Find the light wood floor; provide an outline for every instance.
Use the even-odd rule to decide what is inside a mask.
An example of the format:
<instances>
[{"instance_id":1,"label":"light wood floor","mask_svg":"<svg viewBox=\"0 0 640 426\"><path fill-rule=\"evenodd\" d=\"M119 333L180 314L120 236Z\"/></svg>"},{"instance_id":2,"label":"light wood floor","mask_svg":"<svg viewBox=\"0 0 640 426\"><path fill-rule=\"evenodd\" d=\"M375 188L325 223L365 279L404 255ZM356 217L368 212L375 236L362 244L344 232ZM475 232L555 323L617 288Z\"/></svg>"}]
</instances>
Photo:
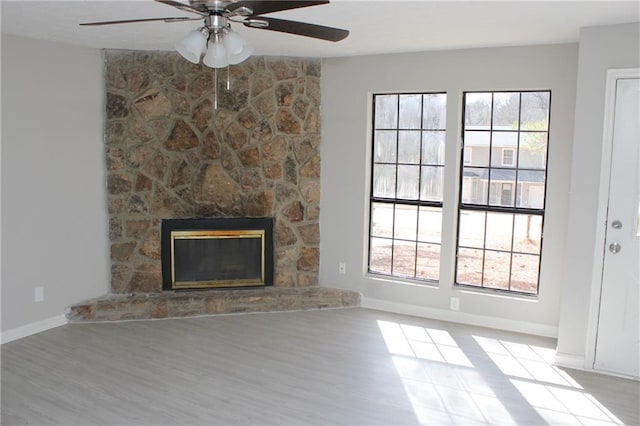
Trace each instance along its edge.
<instances>
[{"instance_id":1,"label":"light wood floor","mask_svg":"<svg viewBox=\"0 0 640 426\"><path fill-rule=\"evenodd\" d=\"M2 345L2 424L63 425L300 425L531 424L639 424L640 383L627 380L552 367L555 340L490 330L356 308L315 311L221 316L184 319L110 323L72 324Z\"/></svg>"}]
</instances>

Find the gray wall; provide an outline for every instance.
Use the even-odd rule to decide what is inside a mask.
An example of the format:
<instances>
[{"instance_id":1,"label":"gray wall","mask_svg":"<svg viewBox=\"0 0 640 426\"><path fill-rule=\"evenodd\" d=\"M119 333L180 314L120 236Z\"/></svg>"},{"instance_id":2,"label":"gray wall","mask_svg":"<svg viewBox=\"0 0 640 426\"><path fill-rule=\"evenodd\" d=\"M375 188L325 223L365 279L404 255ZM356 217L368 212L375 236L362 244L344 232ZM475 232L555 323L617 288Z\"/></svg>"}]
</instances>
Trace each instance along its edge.
<instances>
[{"instance_id":1,"label":"gray wall","mask_svg":"<svg viewBox=\"0 0 640 426\"><path fill-rule=\"evenodd\" d=\"M66 306L83 299L105 294L108 290L108 251L103 136L103 85L101 52L93 49L80 48L10 36L2 34L2 311L2 327L4 331L62 315ZM34 287L44 286L44 302L34 303Z\"/></svg>"},{"instance_id":2,"label":"gray wall","mask_svg":"<svg viewBox=\"0 0 640 426\"><path fill-rule=\"evenodd\" d=\"M587 351L594 350L585 346L588 332L590 299L595 277L592 266L596 261L596 223L598 203L607 203L607 194L599 194L604 118L605 88L607 69L640 67L640 23L622 25L584 28L581 32L580 39L575 120L575 135L569 200L570 204L565 257L565 273L559 330L558 353L568 359L574 358L578 362L585 357Z\"/></svg>"},{"instance_id":3,"label":"gray wall","mask_svg":"<svg viewBox=\"0 0 640 426\"><path fill-rule=\"evenodd\" d=\"M481 324L555 336L558 323L563 272L572 142L578 45L574 44L562 45L480 49L328 59L323 62L322 95L322 150L321 241L320 285L352 289L362 292L366 305L466 322L476 322L482 318ZM368 127L370 123L370 93L390 91L444 91L448 92L447 133L443 235L454 235L457 197L459 137L460 133L461 95L464 90L505 90L510 89L552 89L552 94L545 234L539 298L535 300L459 290L453 287L455 246L453 239L443 240L441 265L450 265L441 271L440 286L418 285L394 282L369 276L366 272L370 146ZM452 295L460 298L460 312L449 311L449 299ZM347 274L338 274L338 262L346 262Z\"/></svg>"}]
</instances>

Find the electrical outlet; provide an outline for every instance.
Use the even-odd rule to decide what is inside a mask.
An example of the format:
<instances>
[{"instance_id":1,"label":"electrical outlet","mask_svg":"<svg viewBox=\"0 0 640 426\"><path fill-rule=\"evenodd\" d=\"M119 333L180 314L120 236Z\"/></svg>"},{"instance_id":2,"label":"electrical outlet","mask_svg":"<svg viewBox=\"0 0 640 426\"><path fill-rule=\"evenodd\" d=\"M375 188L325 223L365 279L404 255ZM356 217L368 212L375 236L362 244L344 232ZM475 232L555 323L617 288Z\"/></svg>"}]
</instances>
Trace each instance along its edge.
<instances>
[{"instance_id":1,"label":"electrical outlet","mask_svg":"<svg viewBox=\"0 0 640 426\"><path fill-rule=\"evenodd\" d=\"M455 311L459 311L460 303L460 299L457 297L451 297L450 300L450 309Z\"/></svg>"},{"instance_id":2,"label":"electrical outlet","mask_svg":"<svg viewBox=\"0 0 640 426\"><path fill-rule=\"evenodd\" d=\"M44 287L36 287L34 290L34 302L42 302L44 299Z\"/></svg>"},{"instance_id":3,"label":"electrical outlet","mask_svg":"<svg viewBox=\"0 0 640 426\"><path fill-rule=\"evenodd\" d=\"M346 263L340 261L338 269L339 273L339 274L344 275L346 274Z\"/></svg>"}]
</instances>

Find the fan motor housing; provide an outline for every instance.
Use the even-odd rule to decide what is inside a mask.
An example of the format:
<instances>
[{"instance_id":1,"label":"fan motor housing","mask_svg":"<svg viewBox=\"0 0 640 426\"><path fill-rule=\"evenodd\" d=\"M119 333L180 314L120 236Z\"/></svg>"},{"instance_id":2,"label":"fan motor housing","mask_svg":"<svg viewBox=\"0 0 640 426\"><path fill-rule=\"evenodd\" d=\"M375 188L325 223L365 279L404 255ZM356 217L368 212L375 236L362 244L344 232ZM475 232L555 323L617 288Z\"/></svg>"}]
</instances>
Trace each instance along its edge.
<instances>
[{"instance_id":1,"label":"fan motor housing","mask_svg":"<svg viewBox=\"0 0 640 426\"><path fill-rule=\"evenodd\" d=\"M194 8L199 10L220 11L224 11L231 4L235 3L238 0L189 0L189 4Z\"/></svg>"}]
</instances>

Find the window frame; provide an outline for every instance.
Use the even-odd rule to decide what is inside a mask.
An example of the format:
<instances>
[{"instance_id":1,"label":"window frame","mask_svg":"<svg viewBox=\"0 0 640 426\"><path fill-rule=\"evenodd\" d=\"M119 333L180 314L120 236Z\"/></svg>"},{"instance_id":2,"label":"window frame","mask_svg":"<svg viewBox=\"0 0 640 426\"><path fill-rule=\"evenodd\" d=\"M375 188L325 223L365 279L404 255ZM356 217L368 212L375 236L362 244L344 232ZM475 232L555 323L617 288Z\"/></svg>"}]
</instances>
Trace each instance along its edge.
<instances>
[{"instance_id":1,"label":"window frame","mask_svg":"<svg viewBox=\"0 0 640 426\"><path fill-rule=\"evenodd\" d=\"M544 243L544 237L549 168L548 167L551 118L552 90L548 89L538 90L471 90L462 92L461 103L462 109L460 129L461 142L459 152L459 163L458 202L456 208L456 233L454 237L455 253L453 283L454 287L477 292L487 292L514 295L526 297L537 298L540 292L540 276ZM471 94L483 94L488 93L492 95L490 125L488 132L493 132L493 118L494 110L493 101L495 93L520 93L520 105L518 113L518 120L520 121L522 93L548 93L549 98L546 134L546 151L544 159L544 187L542 207L537 209L533 208L517 207L518 197L522 196L521 189L523 183L518 181L517 176L511 189L513 193L513 207L496 206L491 204L491 177L486 181L488 187L486 205L481 205L463 202L464 169L469 163L465 161L465 143L466 95ZM485 287L483 282L480 286L458 282L460 239L460 229L461 217L463 210L485 212L485 219L487 213L493 212L514 214L514 221L516 214L539 216L541 220L541 229L538 258L536 289L535 293L511 290L512 272L512 260L510 261L509 274L509 289ZM537 132L529 130L522 130L519 123L517 131L518 135L518 143L513 155L513 165L504 165L502 160L500 166L492 166L492 146L489 147L489 155L488 164L485 168L489 176L493 168L520 171L519 164L520 133ZM485 243L482 249L483 254L482 271L482 281L484 281L484 275L486 247L486 234L484 237ZM514 256L513 245L509 253ZM502 193L503 185L499 185ZM503 150L501 156L503 161Z\"/></svg>"},{"instance_id":2,"label":"window frame","mask_svg":"<svg viewBox=\"0 0 640 426\"><path fill-rule=\"evenodd\" d=\"M439 154L442 158L441 164L422 163L422 138L421 142L421 158L418 166L421 170L419 175L418 188L418 195L416 199L406 199L398 198L397 190L394 198L374 196L375 184L375 139L377 130L394 130L398 132L410 129L400 129L400 97L408 95L419 95L423 97L427 95L440 95L445 97L445 104L448 100L448 93L444 91L421 91L419 92L381 92L373 93L370 98L372 110L371 119L371 132L369 140L371 151L369 177L368 207L369 211L367 241L367 259L366 272L371 275L389 278L395 281L404 281L424 285L438 285L440 278L440 264L438 263L438 279L422 278L418 276L418 259L417 246L420 242L419 237L419 227L416 225L416 250L413 276L401 275L394 275L393 271L394 265L394 249L391 250L390 270L389 274L371 269L372 253L372 239L381 237L373 236L373 217L374 203L387 204L393 207L393 214L391 236L389 238L394 246L396 240L408 242L395 236L395 222L396 206L415 206L418 219L422 208L437 208L442 213L443 209L444 193L441 201L425 200L421 199L421 190L422 170L424 166L437 167L444 173L445 166L446 135L444 141L444 146ZM376 128L376 96L393 96L398 96L398 115L396 128L392 129ZM422 124L425 117L421 117L421 129L411 129L422 132L429 131L440 132L445 135L447 131L446 120L442 128L436 129L425 129ZM442 241L442 220L440 226L440 239L439 246L441 255ZM398 166L403 164L396 159L396 180L398 173ZM399 143L399 136L396 140L396 151Z\"/></svg>"}]
</instances>

